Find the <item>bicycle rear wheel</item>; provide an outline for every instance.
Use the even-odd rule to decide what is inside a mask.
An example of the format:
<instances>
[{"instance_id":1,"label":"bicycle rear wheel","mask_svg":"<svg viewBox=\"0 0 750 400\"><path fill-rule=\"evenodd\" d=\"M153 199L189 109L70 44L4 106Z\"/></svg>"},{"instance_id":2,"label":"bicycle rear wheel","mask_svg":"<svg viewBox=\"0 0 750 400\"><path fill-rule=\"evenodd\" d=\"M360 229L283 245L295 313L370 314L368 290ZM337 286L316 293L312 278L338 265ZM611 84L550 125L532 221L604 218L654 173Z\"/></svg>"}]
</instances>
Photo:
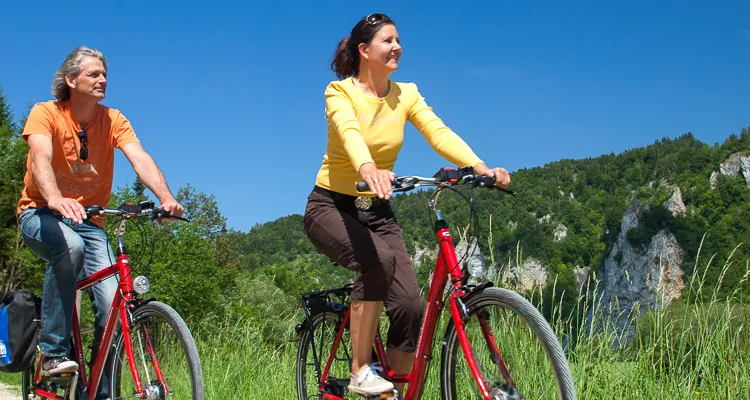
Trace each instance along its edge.
<instances>
[{"instance_id":1,"label":"bicycle rear wheel","mask_svg":"<svg viewBox=\"0 0 750 400\"><path fill-rule=\"evenodd\" d=\"M351 373L351 342L348 329L346 329L339 343L338 349L329 369L327 382L320 383L321 375L325 368L332 350L336 335L344 315L343 311L330 309L315 315L311 319L311 328L304 331L299 342L296 361L296 381L298 400L323 399L323 393L330 393L342 398L357 398L353 395L346 397L346 393Z\"/></svg>"},{"instance_id":2,"label":"bicycle rear wheel","mask_svg":"<svg viewBox=\"0 0 750 400\"><path fill-rule=\"evenodd\" d=\"M493 399L552 399L575 400L576 396L568 363L556 336L547 322L535 307L517 293L502 288L488 288L470 297L466 304L468 318L465 322L465 331L480 373ZM441 357L441 390L443 398L449 400L483 399L461 348L456 327L452 320L446 329Z\"/></svg>"},{"instance_id":3,"label":"bicycle rear wheel","mask_svg":"<svg viewBox=\"0 0 750 400\"><path fill-rule=\"evenodd\" d=\"M133 349L134 361L143 387L147 393L147 399L183 399L204 400L204 384L201 366L195 343L188 328L182 319L171 307L159 302L150 302L137 308L133 313L133 321L130 331L130 341ZM116 338L111 373L111 392L114 398L136 398L136 389L127 358L124 337L121 329Z\"/></svg>"}]
</instances>

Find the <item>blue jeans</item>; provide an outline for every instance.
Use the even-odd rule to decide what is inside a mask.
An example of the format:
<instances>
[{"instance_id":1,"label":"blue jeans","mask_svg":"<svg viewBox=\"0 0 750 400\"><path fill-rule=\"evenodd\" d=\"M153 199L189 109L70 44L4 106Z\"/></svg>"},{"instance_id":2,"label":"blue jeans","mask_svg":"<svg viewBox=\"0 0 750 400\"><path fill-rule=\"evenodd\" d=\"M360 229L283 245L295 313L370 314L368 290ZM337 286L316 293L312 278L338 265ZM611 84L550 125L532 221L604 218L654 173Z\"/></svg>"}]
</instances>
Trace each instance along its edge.
<instances>
[{"instance_id":1,"label":"blue jeans","mask_svg":"<svg viewBox=\"0 0 750 400\"><path fill-rule=\"evenodd\" d=\"M43 355L49 357L70 356L72 352L72 343L71 339L73 306L75 302L76 281L112 265L116 260L109 245L105 231L100 227L87 220L80 224L76 224L69 219L53 215L48 208L28 209L22 212L19 219L24 240L31 250L48 263L44 281L42 300L42 325L39 339L39 347ZM111 277L87 289L95 314L95 343L99 343L118 284L116 277ZM106 367L100 384L99 397L108 391L108 379Z\"/></svg>"}]
</instances>

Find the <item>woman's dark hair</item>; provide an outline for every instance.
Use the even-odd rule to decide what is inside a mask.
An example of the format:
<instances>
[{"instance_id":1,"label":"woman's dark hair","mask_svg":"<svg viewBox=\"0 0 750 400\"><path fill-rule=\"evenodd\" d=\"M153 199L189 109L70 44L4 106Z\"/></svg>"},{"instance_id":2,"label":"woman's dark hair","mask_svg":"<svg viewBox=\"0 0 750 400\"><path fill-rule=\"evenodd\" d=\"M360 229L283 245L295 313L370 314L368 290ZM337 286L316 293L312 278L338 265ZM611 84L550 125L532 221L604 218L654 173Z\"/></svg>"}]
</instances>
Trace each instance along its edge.
<instances>
[{"instance_id":1,"label":"woman's dark hair","mask_svg":"<svg viewBox=\"0 0 750 400\"><path fill-rule=\"evenodd\" d=\"M331 64L331 69L339 79L344 79L348 77L357 75L359 72L360 57L358 47L362 43L369 44L372 40L376 33L386 25L395 25L394 21L384 14L380 13L374 13L365 17L357 23L351 31L350 35L340 41Z\"/></svg>"}]
</instances>

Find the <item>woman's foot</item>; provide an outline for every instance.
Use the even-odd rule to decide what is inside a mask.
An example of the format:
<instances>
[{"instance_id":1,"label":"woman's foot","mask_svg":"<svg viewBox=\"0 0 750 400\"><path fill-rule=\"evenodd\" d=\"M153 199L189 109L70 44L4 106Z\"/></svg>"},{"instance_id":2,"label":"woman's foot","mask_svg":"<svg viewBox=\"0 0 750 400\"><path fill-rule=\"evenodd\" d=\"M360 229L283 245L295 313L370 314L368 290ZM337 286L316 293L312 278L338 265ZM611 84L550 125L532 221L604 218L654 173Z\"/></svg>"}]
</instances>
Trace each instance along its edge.
<instances>
[{"instance_id":1,"label":"woman's foot","mask_svg":"<svg viewBox=\"0 0 750 400\"><path fill-rule=\"evenodd\" d=\"M350 381L349 390L355 394L367 396L375 395L391 391L394 389L394 385L390 382L379 376L368 364L358 370L360 371L356 375L352 375Z\"/></svg>"}]
</instances>

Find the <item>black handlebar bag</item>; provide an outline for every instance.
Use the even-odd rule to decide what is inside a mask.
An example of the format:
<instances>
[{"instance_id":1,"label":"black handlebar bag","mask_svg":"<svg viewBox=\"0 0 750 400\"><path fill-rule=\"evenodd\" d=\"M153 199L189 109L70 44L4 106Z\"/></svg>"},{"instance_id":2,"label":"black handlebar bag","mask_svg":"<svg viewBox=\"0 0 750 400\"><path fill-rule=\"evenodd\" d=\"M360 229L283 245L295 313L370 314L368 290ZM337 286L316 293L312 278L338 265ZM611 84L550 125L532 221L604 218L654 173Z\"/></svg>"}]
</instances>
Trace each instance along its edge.
<instances>
[{"instance_id":1,"label":"black handlebar bag","mask_svg":"<svg viewBox=\"0 0 750 400\"><path fill-rule=\"evenodd\" d=\"M0 305L0 372L13 373L21 372L30 366L33 361L38 339L37 329L41 306L41 299L30 291L24 290L18 290L5 297Z\"/></svg>"}]
</instances>

